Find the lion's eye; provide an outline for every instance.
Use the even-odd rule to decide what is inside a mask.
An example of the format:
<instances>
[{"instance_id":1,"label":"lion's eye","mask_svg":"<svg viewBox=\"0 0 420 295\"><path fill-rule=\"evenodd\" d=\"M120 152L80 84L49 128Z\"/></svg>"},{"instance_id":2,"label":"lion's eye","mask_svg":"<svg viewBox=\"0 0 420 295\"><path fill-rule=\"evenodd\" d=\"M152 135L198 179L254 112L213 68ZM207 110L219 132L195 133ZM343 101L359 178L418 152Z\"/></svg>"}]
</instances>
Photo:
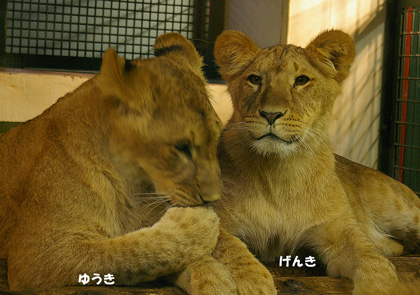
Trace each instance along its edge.
<instances>
[{"instance_id":1,"label":"lion's eye","mask_svg":"<svg viewBox=\"0 0 420 295\"><path fill-rule=\"evenodd\" d=\"M185 143L179 143L181 144L177 144L175 147L178 151L184 154L189 158L192 158L192 154L190 145Z\"/></svg>"},{"instance_id":2,"label":"lion's eye","mask_svg":"<svg viewBox=\"0 0 420 295\"><path fill-rule=\"evenodd\" d=\"M248 79L252 84L257 85L261 85L262 79L260 76L254 75L253 74L249 76Z\"/></svg>"},{"instance_id":3,"label":"lion's eye","mask_svg":"<svg viewBox=\"0 0 420 295\"><path fill-rule=\"evenodd\" d=\"M306 76L304 75L300 75L302 76L298 76L295 80L295 85L301 86L304 85L309 82L310 79Z\"/></svg>"}]
</instances>

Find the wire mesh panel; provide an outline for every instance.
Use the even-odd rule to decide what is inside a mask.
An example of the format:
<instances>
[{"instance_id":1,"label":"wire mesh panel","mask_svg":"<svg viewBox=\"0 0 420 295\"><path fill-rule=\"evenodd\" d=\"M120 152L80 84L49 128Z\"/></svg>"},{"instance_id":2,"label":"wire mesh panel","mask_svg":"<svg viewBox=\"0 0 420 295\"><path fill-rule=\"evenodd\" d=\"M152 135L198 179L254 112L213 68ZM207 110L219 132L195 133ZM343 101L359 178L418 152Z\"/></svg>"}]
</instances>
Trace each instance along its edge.
<instances>
[{"instance_id":1,"label":"wire mesh panel","mask_svg":"<svg viewBox=\"0 0 420 295\"><path fill-rule=\"evenodd\" d=\"M400 26L399 70L397 96L396 102L397 106L396 123L396 131L394 143L395 147L395 154L393 174L394 178L406 184L416 192L420 197L420 7L407 7L402 10Z\"/></svg>"},{"instance_id":2,"label":"wire mesh panel","mask_svg":"<svg viewBox=\"0 0 420 295\"><path fill-rule=\"evenodd\" d=\"M153 45L156 37L166 32L178 32L187 38L194 41L204 55L208 54L209 20L211 0L187 0L148 0L144 1L130 0L8 0L7 9L6 34L6 48L7 66L18 67L54 68L92 70L98 70L101 56L106 49L112 46L123 56L127 59L148 58L153 55ZM41 58L42 64L35 60Z\"/></svg>"}]
</instances>

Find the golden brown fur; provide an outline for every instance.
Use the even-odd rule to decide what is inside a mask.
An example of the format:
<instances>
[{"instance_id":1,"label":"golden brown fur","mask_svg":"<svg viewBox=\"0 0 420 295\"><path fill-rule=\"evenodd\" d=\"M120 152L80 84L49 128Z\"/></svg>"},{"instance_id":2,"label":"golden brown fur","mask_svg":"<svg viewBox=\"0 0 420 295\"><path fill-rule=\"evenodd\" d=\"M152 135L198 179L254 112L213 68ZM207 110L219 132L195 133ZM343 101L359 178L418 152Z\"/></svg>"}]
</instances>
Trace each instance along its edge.
<instances>
[{"instance_id":1,"label":"golden brown fur","mask_svg":"<svg viewBox=\"0 0 420 295\"><path fill-rule=\"evenodd\" d=\"M114 274L116 285L129 285L177 272L180 277L173 280L193 294L236 294L242 289L262 290L274 286L269 273L248 251L238 239L224 232L219 235L218 218L212 210L201 207L191 208L169 208L175 205L183 207L202 205L219 199L221 191L220 170L216 155L216 147L222 125L208 99L201 70L202 62L191 43L179 34L166 34L157 39L155 46L156 58L147 60L125 61L111 49L105 53L101 73L64 97L38 117L15 128L0 137L0 259L7 258L9 287L14 290L46 288L78 284L78 274ZM232 245L235 255L242 255L252 268L238 269L228 252L222 254L226 244ZM248 284L247 277L237 276L247 270L253 278ZM246 287L260 278L263 285ZM212 281L200 273L200 269L207 274L214 274ZM219 237L219 247L214 250Z\"/></svg>"},{"instance_id":2,"label":"golden brown fur","mask_svg":"<svg viewBox=\"0 0 420 295\"><path fill-rule=\"evenodd\" d=\"M403 254L404 243L412 249L419 247L420 235L420 202L417 196L404 185L380 173L333 154L327 132L335 99L341 92L341 84L348 74L355 55L354 43L348 35L340 31L332 30L320 34L305 48L288 45L278 45L261 50L246 34L227 30L216 41L215 56L223 78L227 81L234 108L234 112L224 131L219 149L219 158L224 184L223 199L214 206L225 230L241 238L254 253L263 260L278 260L281 255L289 255L302 248L309 248L317 254L317 258L327 266L329 275L353 278L355 285L354 294L363 294L367 288L378 294L397 285L397 277L394 267L384 256Z\"/></svg>"}]
</instances>

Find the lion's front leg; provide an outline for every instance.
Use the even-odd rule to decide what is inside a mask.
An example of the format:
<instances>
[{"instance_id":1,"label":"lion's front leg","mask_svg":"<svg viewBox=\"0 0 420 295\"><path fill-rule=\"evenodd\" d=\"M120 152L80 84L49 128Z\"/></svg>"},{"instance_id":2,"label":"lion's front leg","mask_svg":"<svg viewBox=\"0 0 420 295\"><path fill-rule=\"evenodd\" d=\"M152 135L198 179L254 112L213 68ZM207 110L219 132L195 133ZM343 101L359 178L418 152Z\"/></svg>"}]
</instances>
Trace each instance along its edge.
<instances>
[{"instance_id":1,"label":"lion's front leg","mask_svg":"<svg viewBox=\"0 0 420 295\"><path fill-rule=\"evenodd\" d=\"M226 295L270 295L277 294L272 277L268 270L251 254L243 242L238 239L221 228L220 233L216 247L211 257L207 256L190 265L181 272L168 277L170 281L190 294L209 295L217 294Z\"/></svg>"},{"instance_id":2,"label":"lion's front leg","mask_svg":"<svg viewBox=\"0 0 420 295\"><path fill-rule=\"evenodd\" d=\"M182 271L171 275L167 277L168 280L191 295L237 295L238 293L236 285L228 268L211 256L207 256L189 265Z\"/></svg>"},{"instance_id":3,"label":"lion's front leg","mask_svg":"<svg viewBox=\"0 0 420 295\"><path fill-rule=\"evenodd\" d=\"M254 294L269 295L277 294L271 274L249 251L246 246L241 240L225 231L225 230L221 228L217 246L211 255L228 268L235 282L238 289L238 293L242 295L252 295Z\"/></svg>"},{"instance_id":4,"label":"lion's front leg","mask_svg":"<svg viewBox=\"0 0 420 295\"><path fill-rule=\"evenodd\" d=\"M364 294L368 291L377 294L385 294L398 284L398 278L394 267L392 263L382 255L380 251L372 244L358 226L353 218L343 215L334 219L317 226L309 230L306 235L310 243L320 255L321 260L327 265L327 271L328 275L345 277L353 279L354 285L354 289L353 294Z\"/></svg>"}]
</instances>

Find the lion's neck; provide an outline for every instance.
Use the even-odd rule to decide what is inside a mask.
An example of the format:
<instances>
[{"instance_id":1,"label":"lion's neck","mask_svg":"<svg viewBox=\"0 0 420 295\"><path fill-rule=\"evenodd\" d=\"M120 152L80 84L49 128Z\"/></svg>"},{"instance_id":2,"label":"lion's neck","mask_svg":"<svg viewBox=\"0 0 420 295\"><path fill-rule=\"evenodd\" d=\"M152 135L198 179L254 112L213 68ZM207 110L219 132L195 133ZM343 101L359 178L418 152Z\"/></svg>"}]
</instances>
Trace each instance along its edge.
<instances>
[{"instance_id":1,"label":"lion's neck","mask_svg":"<svg viewBox=\"0 0 420 295\"><path fill-rule=\"evenodd\" d=\"M111 100L105 98L94 82L94 80L89 80L77 92L72 93L57 106L63 109L67 109L70 116L62 122L67 125L68 130L76 135L72 138L81 138L82 140L67 143L67 148L88 160L96 170L91 172L97 183L105 183L104 187L113 190L100 195L106 204L113 204L115 217L126 227L120 231L127 232L137 229L141 226L153 224L156 220L151 218L151 210L143 210L138 196L145 192L154 192L153 184L148 174L140 167L135 159L127 156L117 147L112 137L114 132L111 122L115 119L112 112L115 106Z\"/></svg>"},{"instance_id":2,"label":"lion's neck","mask_svg":"<svg viewBox=\"0 0 420 295\"><path fill-rule=\"evenodd\" d=\"M297 191L308 188L308 186L318 186L319 182L325 181L334 169L334 158L328 138L314 142L309 142L311 148L300 148L295 152L286 156L271 154L263 155L251 149L250 146L249 137L241 136L240 131L233 129L231 130L227 129L224 133L223 141L219 149L219 155L223 176L231 179L227 180L233 182L241 186L246 185L257 187L262 185L268 190L272 190L272 194L277 194L279 188L286 187L290 190Z\"/></svg>"}]
</instances>

